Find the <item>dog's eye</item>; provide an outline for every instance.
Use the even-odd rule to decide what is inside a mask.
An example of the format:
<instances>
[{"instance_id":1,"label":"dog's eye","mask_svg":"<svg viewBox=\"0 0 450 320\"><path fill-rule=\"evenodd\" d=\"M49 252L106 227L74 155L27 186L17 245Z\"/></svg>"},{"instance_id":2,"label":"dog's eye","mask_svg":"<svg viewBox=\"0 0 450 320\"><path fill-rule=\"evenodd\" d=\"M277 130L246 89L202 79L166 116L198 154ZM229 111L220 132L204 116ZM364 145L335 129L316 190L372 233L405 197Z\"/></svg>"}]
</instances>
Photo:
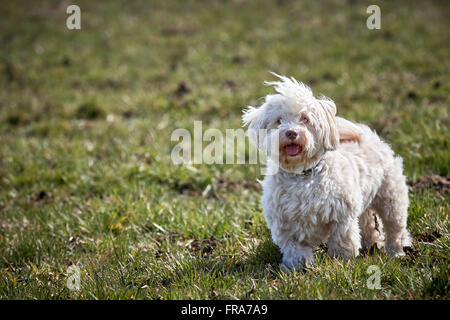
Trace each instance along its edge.
<instances>
[{"instance_id":1,"label":"dog's eye","mask_svg":"<svg viewBox=\"0 0 450 320\"><path fill-rule=\"evenodd\" d=\"M300 118L300 122L304 123L308 123L309 121L309 119L304 115L303 114Z\"/></svg>"},{"instance_id":2,"label":"dog's eye","mask_svg":"<svg viewBox=\"0 0 450 320\"><path fill-rule=\"evenodd\" d=\"M277 118L279 119L275 122L279 125L281 124L281 118Z\"/></svg>"}]
</instances>

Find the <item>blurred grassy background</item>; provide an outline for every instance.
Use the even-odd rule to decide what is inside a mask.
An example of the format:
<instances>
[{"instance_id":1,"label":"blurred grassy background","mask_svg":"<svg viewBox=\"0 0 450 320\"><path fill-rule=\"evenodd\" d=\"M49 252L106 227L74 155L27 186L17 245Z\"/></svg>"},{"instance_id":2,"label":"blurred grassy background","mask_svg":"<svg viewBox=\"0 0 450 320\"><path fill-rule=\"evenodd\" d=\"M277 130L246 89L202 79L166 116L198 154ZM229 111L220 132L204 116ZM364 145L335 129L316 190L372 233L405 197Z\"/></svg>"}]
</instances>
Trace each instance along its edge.
<instances>
[{"instance_id":1,"label":"blurred grassy background","mask_svg":"<svg viewBox=\"0 0 450 320\"><path fill-rule=\"evenodd\" d=\"M413 298L448 298L449 100L450 78L449 5L447 1L239 1L76 1L81 9L81 30L66 29L68 1L0 2L0 298ZM279 254L272 242L259 206L258 166L243 165L176 167L170 162L170 133L177 128L193 129L193 120L203 120L203 128L239 128L242 107L261 103L261 98L272 91L262 83L273 78L267 71L293 76L311 86L315 94L323 94L335 100L339 115L372 126L404 159L406 174L411 186L409 227L415 235L414 251L403 259L390 259L382 252L361 257L349 263L329 259L322 250L317 251L318 264L312 271L286 276L277 269ZM82 268L82 291L71 291L66 288L66 268L73 263ZM374 263L383 271L382 290L367 290L365 270ZM366 29L366 7L375 3L381 7L382 30ZM209 185L211 192L202 195Z\"/></svg>"}]
</instances>

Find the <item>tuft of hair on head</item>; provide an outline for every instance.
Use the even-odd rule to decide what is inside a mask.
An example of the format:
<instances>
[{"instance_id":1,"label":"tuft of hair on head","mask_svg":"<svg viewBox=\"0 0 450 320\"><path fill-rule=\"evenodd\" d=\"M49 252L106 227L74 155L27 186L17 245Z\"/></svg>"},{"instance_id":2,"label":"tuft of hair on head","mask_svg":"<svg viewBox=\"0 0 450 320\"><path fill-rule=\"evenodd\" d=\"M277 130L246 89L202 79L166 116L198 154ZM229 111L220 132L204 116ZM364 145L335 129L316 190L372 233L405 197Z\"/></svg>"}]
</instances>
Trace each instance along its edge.
<instances>
[{"instance_id":1,"label":"tuft of hair on head","mask_svg":"<svg viewBox=\"0 0 450 320\"><path fill-rule=\"evenodd\" d=\"M285 76L279 75L274 72L269 72L273 75L280 79L280 81L265 81L264 84L268 85L273 86L276 92L288 99L291 99L300 102L310 102L312 98L314 98L312 91L307 85L303 83L298 81L294 77L289 78Z\"/></svg>"},{"instance_id":2,"label":"tuft of hair on head","mask_svg":"<svg viewBox=\"0 0 450 320\"><path fill-rule=\"evenodd\" d=\"M242 120L243 122L243 126L245 126L247 125L254 120L259 116L259 112L257 108L251 106L247 106L247 108L243 110Z\"/></svg>"},{"instance_id":3,"label":"tuft of hair on head","mask_svg":"<svg viewBox=\"0 0 450 320\"><path fill-rule=\"evenodd\" d=\"M242 119L244 127L248 125L248 130L247 132L250 142L254 144L258 149L262 150L264 149L264 145L263 141L259 138L258 134L258 130L263 128L263 122L261 118L261 109L249 106L243 111Z\"/></svg>"}]
</instances>

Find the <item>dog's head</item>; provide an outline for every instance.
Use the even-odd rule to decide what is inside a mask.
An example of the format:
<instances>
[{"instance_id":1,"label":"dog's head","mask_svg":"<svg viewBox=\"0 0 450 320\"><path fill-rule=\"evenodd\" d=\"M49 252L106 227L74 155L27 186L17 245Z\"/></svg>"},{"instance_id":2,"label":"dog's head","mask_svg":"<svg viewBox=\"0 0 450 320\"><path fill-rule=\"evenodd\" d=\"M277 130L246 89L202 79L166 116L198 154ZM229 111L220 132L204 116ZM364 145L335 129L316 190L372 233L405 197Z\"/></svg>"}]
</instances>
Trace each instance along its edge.
<instances>
[{"instance_id":1,"label":"dog's head","mask_svg":"<svg viewBox=\"0 0 450 320\"><path fill-rule=\"evenodd\" d=\"M327 98L315 98L310 88L294 79L274 74L281 80L274 82L266 82L266 84L274 86L276 94L266 96L265 103L257 108L249 106L245 111L242 118L245 125L249 124L249 138L259 149L267 151L270 158L276 158L283 169L290 171L296 171L300 169L308 169L327 151L335 150L339 142L339 135L336 124L336 107L333 101ZM271 139L278 139L278 150L273 150L269 153ZM261 139L259 133L261 129L269 130L266 138Z\"/></svg>"}]
</instances>

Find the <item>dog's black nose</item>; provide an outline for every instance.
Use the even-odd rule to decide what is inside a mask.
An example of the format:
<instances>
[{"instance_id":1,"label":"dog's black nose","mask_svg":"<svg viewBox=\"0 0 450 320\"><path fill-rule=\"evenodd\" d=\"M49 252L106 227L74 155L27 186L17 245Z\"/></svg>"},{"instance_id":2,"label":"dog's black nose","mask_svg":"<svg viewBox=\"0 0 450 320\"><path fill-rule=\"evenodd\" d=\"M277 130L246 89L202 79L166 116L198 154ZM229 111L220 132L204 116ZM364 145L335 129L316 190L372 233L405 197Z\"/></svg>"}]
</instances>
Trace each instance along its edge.
<instances>
[{"instance_id":1,"label":"dog's black nose","mask_svg":"<svg viewBox=\"0 0 450 320\"><path fill-rule=\"evenodd\" d=\"M285 134L288 139L294 140L298 135L295 131L291 130L287 130Z\"/></svg>"}]
</instances>

